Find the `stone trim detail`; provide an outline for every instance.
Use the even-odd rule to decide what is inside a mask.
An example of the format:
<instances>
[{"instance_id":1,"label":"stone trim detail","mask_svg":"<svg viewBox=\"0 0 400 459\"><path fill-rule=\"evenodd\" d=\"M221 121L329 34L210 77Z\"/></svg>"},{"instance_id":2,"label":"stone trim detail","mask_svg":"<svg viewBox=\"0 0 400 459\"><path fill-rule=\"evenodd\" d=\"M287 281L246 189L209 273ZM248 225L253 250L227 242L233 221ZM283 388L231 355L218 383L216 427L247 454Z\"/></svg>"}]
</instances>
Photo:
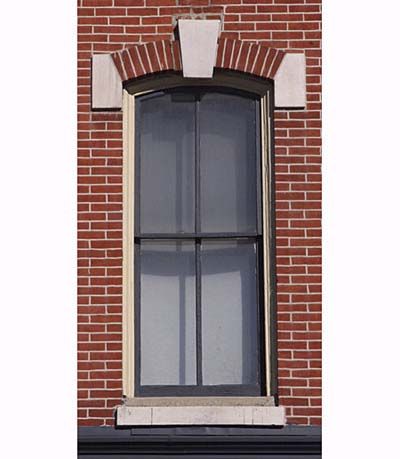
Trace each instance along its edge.
<instances>
[{"instance_id":1,"label":"stone trim detail","mask_svg":"<svg viewBox=\"0 0 400 459\"><path fill-rule=\"evenodd\" d=\"M92 108L97 109L119 109L122 105L122 83L120 75L112 60L111 55L107 54L99 54L93 56L92 63Z\"/></svg>"},{"instance_id":2,"label":"stone trim detail","mask_svg":"<svg viewBox=\"0 0 400 459\"><path fill-rule=\"evenodd\" d=\"M221 20L206 20L178 19L179 40L181 53L184 78L212 78L215 66L218 43L218 38L220 34Z\"/></svg>"},{"instance_id":3,"label":"stone trim detail","mask_svg":"<svg viewBox=\"0 0 400 459\"><path fill-rule=\"evenodd\" d=\"M130 407L123 405L117 408L116 422L117 426L145 426L178 425L237 425L282 426L286 424L285 407L259 406L180 406L136 407Z\"/></svg>"},{"instance_id":4,"label":"stone trim detail","mask_svg":"<svg viewBox=\"0 0 400 459\"><path fill-rule=\"evenodd\" d=\"M306 92L305 55L298 53L286 53L275 75L275 107L305 107L306 103Z\"/></svg>"}]
</instances>

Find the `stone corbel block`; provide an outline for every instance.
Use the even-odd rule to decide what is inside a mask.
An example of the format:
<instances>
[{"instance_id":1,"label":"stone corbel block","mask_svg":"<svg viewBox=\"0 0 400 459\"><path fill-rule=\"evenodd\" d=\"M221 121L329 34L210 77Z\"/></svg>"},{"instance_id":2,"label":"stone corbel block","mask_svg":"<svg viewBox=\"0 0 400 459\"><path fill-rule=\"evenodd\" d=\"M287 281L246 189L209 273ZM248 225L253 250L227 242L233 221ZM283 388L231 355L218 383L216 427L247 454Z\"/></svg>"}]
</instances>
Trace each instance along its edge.
<instances>
[{"instance_id":1,"label":"stone corbel block","mask_svg":"<svg viewBox=\"0 0 400 459\"><path fill-rule=\"evenodd\" d=\"M305 55L302 53L286 53L275 75L275 106L278 108L304 108L306 104L306 86Z\"/></svg>"},{"instance_id":2,"label":"stone corbel block","mask_svg":"<svg viewBox=\"0 0 400 459\"><path fill-rule=\"evenodd\" d=\"M99 54L92 57L92 109L121 109L122 105L122 83L121 78L110 54Z\"/></svg>"},{"instance_id":3,"label":"stone corbel block","mask_svg":"<svg viewBox=\"0 0 400 459\"><path fill-rule=\"evenodd\" d=\"M178 25L183 71L183 76L187 78L212 78L213 74L213 70L216 63L218 37L220 32L220 20L202 20L178 19Z\"/></svg>"}]
</instances>

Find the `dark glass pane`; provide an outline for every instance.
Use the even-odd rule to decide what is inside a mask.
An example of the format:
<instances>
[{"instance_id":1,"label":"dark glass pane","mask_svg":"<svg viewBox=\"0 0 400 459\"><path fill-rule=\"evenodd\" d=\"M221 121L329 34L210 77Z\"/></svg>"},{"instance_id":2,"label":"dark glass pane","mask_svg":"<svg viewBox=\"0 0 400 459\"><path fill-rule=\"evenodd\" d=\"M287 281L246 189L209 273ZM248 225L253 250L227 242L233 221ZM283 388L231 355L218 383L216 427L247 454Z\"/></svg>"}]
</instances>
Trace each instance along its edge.
<instances>
[{"instance_id":1,"label":"dark glass pane","mask_svg":"<svg viewBox=\"0 0 400 459\"><path fill-rule=\"evenodd\" d=\"M201 248L201 267L202 271L201 286L202 308L202 361L203 381L204 385L239 384L253 384L257 382L258 349L256 259L256 243L230 240L220 241L203 241Z\"/></svg>"},{"instance_id":2,"label":"dark glass pane","mask_svg":"<svg viewBox=\"0 0 400 459\"><path fill-rule=\"evenodd\" d=\"M194 179L195 169L194 165L195 129L195 106L193 97L189 100L170 93L145 99L138 102L139 129L139 137L140 171L140 232L145 233L159 233L194 232L195 205L194 200Z\"/></svg>"},{"instance_id":3,"label":"dark glass pane","mask_svg":"<svg viewBox=\"0 0 400 459\"><path fill-rule=\"evenodd\" d=\"M256 231L256 210L257 206L256 191L256 113L254 100L237 95L213 93L207 93L200 99L200 186L201 232L247 232Z\"/></svg>"},{"instance_id":4,"label":"dark glass pane","mask_svg":"<svg viewBox=\"0 0 400 459\"><path fill-rule=\"evenodd\" d=\"M140 268L140 296L141 300L140 309L140 341L141 363L140 381L142 385L191 385L196 384L196 332L195 283L195 249L194 242L158 241L141 241Z\"/></svg>"}]
</instances>

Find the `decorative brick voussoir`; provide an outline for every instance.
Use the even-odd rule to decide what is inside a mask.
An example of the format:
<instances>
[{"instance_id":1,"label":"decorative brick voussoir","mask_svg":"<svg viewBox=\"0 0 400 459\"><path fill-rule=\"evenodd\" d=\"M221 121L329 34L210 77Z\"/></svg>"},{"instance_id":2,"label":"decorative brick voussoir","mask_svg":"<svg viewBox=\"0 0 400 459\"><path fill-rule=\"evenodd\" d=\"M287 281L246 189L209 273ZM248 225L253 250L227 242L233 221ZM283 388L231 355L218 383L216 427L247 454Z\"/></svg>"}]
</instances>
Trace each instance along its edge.
<instances>
[{"instance_id":1,"label":"decorative brick voussoir","mask_svg":"<svg viewBox=\"0 0 400 459\"><path fill-rule=\"evenodd\" d=\"M247 42L242 42L241 40L227 39L221 39L219 42L217 55L216 68L240 71L265 78L273 79L278 68L286 52L253 43Z\"/></svg>"},{"instance_id":2,"label":"decorative brick voussoir","mask_svg":"<svg viewBox=\"0 0 400 459\"><path fill-rule=\"evenodd\" d=\"M111 54L114 63L122 80L125 81L145 75L166 71L181 71L182 67L180 47L179 41L160 40L130 47ZM277 49L239 40L223 38L219 40L215 67L220 69L240 71L265 78L273 79L283 59L285 52Z\"/></svg>"},{"instance_id":3,"label":"decorative brick voussoir","mask_svg":"<svg viewBox=\"0 0 400 459\"><path fill-rule=\"evenodd\" d=\"M117 69L122 81L125 81L145 75L166 71L180 71L182 68L180 53L179 42L166 40L160 40L130 47L111 54L114 63Z\"/></svg>"}]
</instances>

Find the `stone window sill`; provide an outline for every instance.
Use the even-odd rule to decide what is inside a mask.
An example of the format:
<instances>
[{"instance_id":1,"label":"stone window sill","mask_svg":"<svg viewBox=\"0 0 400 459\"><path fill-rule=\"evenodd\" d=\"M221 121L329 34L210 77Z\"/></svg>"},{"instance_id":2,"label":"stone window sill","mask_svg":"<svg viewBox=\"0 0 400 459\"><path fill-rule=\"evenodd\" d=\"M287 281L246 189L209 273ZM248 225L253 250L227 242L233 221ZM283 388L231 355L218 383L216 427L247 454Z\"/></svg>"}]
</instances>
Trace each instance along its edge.
<instances>
[{"instance_id":1,"label":"stone window sill","mask_svg":"<svg viewBox=\"0 0 400 459\"><path fill-rule=\"evenodd\" d=\"M175 398L150 398L128 399L125 404L117 407L117 426L151 426L174 425L228 425L271 426L282 426L286 424L285 407L273 406L272 398L266 397L213 398L209 399L198 397L185 397L181 399Z\"/></svg>"}]
</instances>

